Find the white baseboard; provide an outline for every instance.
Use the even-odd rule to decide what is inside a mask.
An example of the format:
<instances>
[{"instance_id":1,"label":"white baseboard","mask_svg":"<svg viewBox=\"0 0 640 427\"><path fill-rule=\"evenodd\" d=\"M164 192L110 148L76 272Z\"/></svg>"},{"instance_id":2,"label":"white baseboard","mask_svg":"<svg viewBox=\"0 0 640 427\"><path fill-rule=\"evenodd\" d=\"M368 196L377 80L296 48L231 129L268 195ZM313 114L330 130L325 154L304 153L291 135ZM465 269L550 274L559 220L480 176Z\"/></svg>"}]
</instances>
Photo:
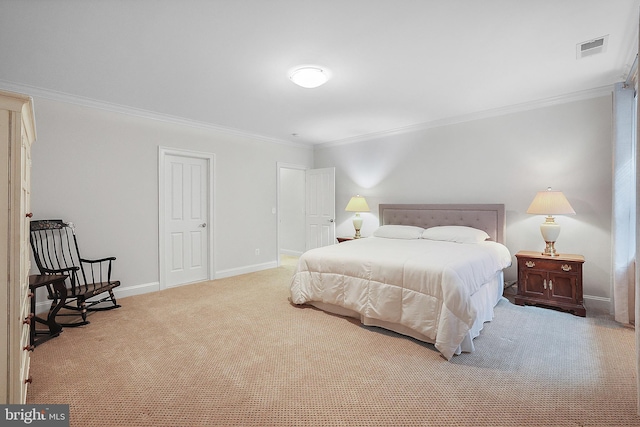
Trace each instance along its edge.
<instances>
[{"instance_id":1,"label":"white baseboard","mask_svg":"<svg viewBox=\"0 0 640 427\"><path fill-rule=\"evenodd\" d=\"M151 283L115 288L114 293L117 300L127 297L137 295L159 291L160 290L160 286L159 282L151 282ZM266 263L258 264L220 271L216 272L215 279L230 277L238 275L260 271L275 268L277 268L277 261L272 261ZM36 303L36 314L40 315L49 311L52 302L46 298Z\"/></svg>"},{"instance_id":2,"label":"white baseboard","mask_svg":"<svg viewBox=\"0 0 640 427\"><path fill-rule=\"evenodd\" d=\"M277 261L271 261L266 263L251 265L232 269L217 271L213 280L260 271L273 268L277 268ZM153 292L161 290L159 282L153 282L148 284L136 285L122 288L120 287L114 290L117 299L119 298Z\"/></svg>"},{"instance_id":3,"label":"white baseboard","mask_svg":"<svg viewBox=\"0 0 640 427\"><path fill-rule=\"evenodd\" d=\"M244 274L260 271L268 269L277 268L277 261L272 261L265 263L252 265L231 269L217 271L215 278L218 279Z\"/></svg>"},{"instance_id":4,"label":"white baseboard","mask_svg":"<svg viewBox=\"0 0 640 427\"><path fill-rule=\"evenodd\" d=\"M114 292L116 299L137 295L143 294L151 292L155 292L160 290L160 286L159 282L151 282L151 283L122 287L114 288Z\"/></svg>"},{"instance_id":5,"label":"white baseboard","mask_svg":"<svg viewBox=\"0 0 640 427\"><path fill-rule=\"evenodd\" d=\"M303 253L303 251L290 250L282 249L280 252L280 254L284 255L300 257Z\"/></svg>"},{"instance_id":6,"label":"white baseboard","mask_svg":"<svg viewBox=\"0 0 640 427\"><path fill-rule=\"evenodd\" d=\"M588 310L594 310L599 311L605 313L612 314L612 302L610 298L601 297L585 295L583 297L585 308Z\"/></svg>"},{"instance_id":7,"label":"white baseboard","mask_svg":"<svg viewBox=\"0 0 640 427\"><path fill-rule=\"evenodd\" d=\"M114 292L116 299L153 292L159 291L160 282L151 282L151 283L115 288ZM277 261L273 261L265 263L259 264L224 270L216 272L216 279L218 279L270 269L277 268ZM612 314L611 298L583 295L584 303L587 310L596 310L605 313ZM49 311L51 302L45 298L44 300L36 303L36 314L40 315Z\"/></svg>"}]
</instances>

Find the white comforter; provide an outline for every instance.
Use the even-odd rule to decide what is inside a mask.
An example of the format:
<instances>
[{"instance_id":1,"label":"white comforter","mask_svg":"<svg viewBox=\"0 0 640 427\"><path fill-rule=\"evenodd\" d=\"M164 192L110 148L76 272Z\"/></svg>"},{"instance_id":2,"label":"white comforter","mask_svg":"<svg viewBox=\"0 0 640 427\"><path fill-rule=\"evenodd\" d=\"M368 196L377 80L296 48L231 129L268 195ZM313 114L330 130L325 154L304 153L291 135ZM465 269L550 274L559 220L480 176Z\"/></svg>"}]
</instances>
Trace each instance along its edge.
<instances>
[{"instance_id":1,"label":"white comforter","mask_svg":"<svg viewBox=\"0 0 640 427\"><path fill-rule=\"evenodd\" d=\"M489 241L473 244L468 244L417 239L410 240L370 237L306 251L301 257L291 283L291 299L294 304L317 302L332 304L352 310L366 317L402 325L429 338L447 360L451 358L474 323L476 313L470 298L473 294L499 271L511 265L511 255L504 245Z\"/></svg>"}]
</instances>

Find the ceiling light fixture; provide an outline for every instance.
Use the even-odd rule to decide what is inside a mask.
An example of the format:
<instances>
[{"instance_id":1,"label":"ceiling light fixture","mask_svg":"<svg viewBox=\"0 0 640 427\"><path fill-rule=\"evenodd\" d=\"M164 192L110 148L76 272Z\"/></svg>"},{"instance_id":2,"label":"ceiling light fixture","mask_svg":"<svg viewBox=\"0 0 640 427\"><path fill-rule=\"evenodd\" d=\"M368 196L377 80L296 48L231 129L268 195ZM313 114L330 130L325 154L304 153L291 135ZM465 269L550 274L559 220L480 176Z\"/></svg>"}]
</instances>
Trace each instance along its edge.
<instances>
[{"instance_id":1,"label":"ceiling light fixture","mask_svg":"<svg viewBox=\"0 0 640 427\"><path fill-rule=\"evenodd\" d=\"M328 81L329 77L326 71L318 67L312 66L302 66L304 67L299 67L290 72L289 77L295 84L305 88L315 88L320 86Z\"/></svg>"}]
</instances>

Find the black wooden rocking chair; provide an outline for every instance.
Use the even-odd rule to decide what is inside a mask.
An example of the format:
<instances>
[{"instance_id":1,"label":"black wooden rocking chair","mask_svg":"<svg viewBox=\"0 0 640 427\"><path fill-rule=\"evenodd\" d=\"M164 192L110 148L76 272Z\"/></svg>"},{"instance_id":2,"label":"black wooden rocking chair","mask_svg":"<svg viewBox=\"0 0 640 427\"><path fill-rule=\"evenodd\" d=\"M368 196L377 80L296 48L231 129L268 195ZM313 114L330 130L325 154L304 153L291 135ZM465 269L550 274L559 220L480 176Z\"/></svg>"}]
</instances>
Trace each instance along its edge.
<instances>
[{"instance_id":1,"label":"black wooden rocking chair","mask_svg":"<svg viewBox=\"0 0 640 427\"><path fill-rule=\"evenodd\" d=\"M119 286L121 282L111 280L112 262L117 258L111 257L95 260L83 259L80 254L73 224L58 220L35 220L30 222L30 241L37 267L41 275L68 275L67 284L67 299L62 307L75 312L69 313L58 313L57 316L78 316L77 312L83 317L81 321L70 323L57 322L63 326L77 326L89 324L86 312L108 310L120 307L117 303L112 289ZM52 302L52 309L58 302L59 296L54 289L48 287L49 298ZM99 296L105 293L109 294L101 298ZM106 303L101 306L96 305Z\"/></svg>"}]
</instances>

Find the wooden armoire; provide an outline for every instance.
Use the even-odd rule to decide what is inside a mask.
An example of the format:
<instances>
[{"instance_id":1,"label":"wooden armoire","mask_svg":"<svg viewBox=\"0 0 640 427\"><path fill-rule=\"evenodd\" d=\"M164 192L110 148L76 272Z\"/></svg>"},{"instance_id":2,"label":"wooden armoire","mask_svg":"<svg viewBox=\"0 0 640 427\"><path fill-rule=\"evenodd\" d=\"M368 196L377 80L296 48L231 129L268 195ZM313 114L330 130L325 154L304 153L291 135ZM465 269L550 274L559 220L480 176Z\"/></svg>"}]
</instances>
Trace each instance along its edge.
<instances>
[{"instance_id":1,"label":"wooden armoire","mask_svg":"<svg viewBox=\"0 0 640 427\"><path fill-rule=\"evenodd\" d=\"M31 320L30 300L32 296L29 290L28 280L30 267L29 219L32 215L30 208L30 192L31 146L36 138L33 105L32 99L28 96L4 91L0 91L0 200L0 304L0 404L25 404L28 383L32 380L29 376L30 347L29 332Z\"/></svg>"}]
</instances>

